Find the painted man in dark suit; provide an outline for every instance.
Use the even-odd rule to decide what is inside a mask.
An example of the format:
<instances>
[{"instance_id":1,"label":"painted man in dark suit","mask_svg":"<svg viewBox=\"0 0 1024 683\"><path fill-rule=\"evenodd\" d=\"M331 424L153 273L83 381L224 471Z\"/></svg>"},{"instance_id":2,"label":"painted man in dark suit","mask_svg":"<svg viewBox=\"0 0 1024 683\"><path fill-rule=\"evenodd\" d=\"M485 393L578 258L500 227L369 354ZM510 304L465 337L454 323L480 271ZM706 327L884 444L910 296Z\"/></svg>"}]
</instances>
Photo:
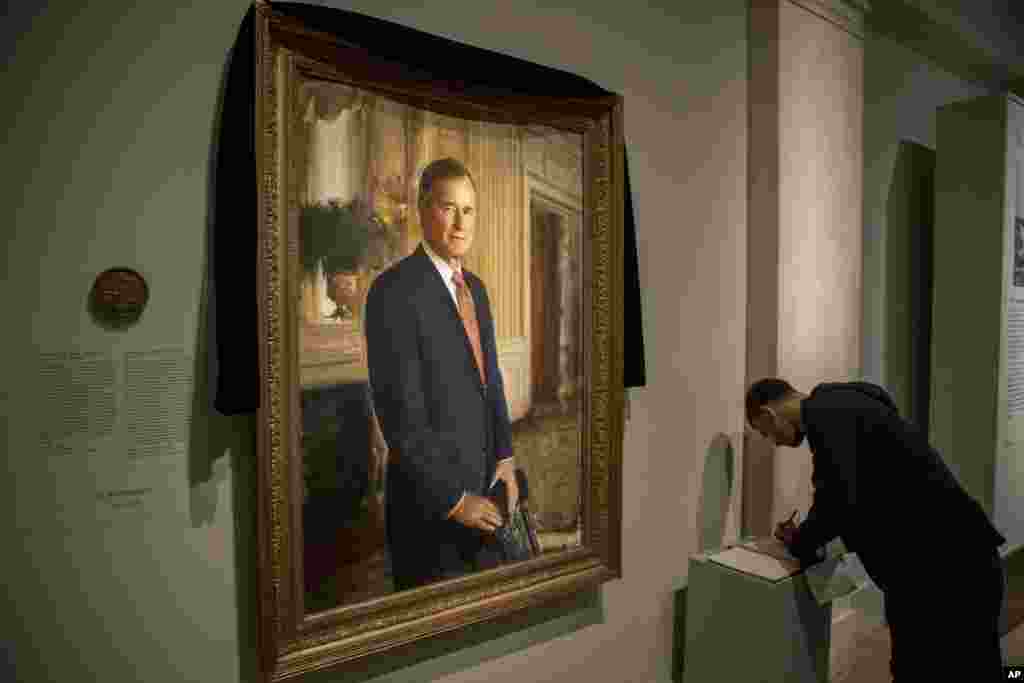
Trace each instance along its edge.
<instances>
[{"instance_id":1,"label":"painted man in dark suit","mask_svg":"<svg viewBox=\"0 0 1024 683\"><path fill-rule=\"evenodd\" d=\"M419 187L418 209L425 240L413 253L376 277L367 297L366 326L369 372L375 410L390 451L387 479L387 532L396 589L402 590L481 569L488 538L504 523L502 512L485 496L499 478L505 482L510 502L518 500L512 453L511 429L504 389L497 362L494 323L483 281L462 268L462 259L471 247L475 232L476 189L469 171L455 159L440 159L423 170Z\"/></svg>"}]
</instances>

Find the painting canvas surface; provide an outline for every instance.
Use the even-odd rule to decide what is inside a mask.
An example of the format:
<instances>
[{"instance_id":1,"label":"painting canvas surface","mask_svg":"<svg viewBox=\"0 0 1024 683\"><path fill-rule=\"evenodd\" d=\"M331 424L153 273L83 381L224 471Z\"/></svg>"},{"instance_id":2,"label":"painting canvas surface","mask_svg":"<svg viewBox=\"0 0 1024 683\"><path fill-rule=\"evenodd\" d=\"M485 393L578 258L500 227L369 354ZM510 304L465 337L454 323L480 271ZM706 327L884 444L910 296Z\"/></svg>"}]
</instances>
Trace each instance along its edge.
<instances>
[{"instance_id":1,"label":"painting canvas surface","mask_svg":"<svg viewBox=\"0 0 1024 683\"><path fill-rule=\"evenodd\" d=\"M441 115L343 84L302 79L295 91L288 142L288 230L293 258L289 286L297 295L295 324L298 358L304 583L308 612L358 602L393 592L386 521L389 448L374 409L368 371L365 323L367 293L377 277L414 252L423 241L418 192L423 168L441 158L457 159L472 175L475 194L476 227L472 247L462 266L483 281L490 302L498 360L512 429L515 462L529 480L528 508L542 554L580 545L580 484L582 363L581 346L584 201L582 136L549 128L498 124Z\"/></svg>"}]
</instances>

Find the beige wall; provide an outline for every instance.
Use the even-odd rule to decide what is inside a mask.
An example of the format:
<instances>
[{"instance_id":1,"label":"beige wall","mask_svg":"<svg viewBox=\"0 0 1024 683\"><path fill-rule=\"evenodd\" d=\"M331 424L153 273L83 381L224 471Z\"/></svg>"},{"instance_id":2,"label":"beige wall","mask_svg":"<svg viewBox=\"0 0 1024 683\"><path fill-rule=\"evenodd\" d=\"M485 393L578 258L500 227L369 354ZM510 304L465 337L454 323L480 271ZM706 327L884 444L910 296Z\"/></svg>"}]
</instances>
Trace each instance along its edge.
<instances>
[{"instance_id":1,"label":"beige wall","mask_svg":"<svg viewBox=\"0 0 1024 683\"><path fill-rule=\"evenodd\" d=\"M783 2L780 20L780 170L780 253L779 372L807 392L818 382L855 379L860 377L861 268L863 40L797 6ZM811 458L781 458L777 462L775 520L787 515L793 507L810 505Z\"/></svg>"},{"instance_id":2,"label":"beige wall","mask_svg":"<svg viewBox=\"0 0 1024 683\"><path fill-rule=\"evenodd\" d=\"M818 382L856 379L860 375L863 38L789 0L760 0L754 3L751 18L753 48L762 60L754 66L750 88L757 102L751 118L751 216L749 381L772 375L786 378L799 389L808 393ZM778 449L772 470L767 465L772 449L764 443L752 442L749 457L746 521L754 533L771 532L772 521L788 516L795 507L806 511L810 501L811 458L806 444L798 450Z\"/></svg>"}]
</instances>

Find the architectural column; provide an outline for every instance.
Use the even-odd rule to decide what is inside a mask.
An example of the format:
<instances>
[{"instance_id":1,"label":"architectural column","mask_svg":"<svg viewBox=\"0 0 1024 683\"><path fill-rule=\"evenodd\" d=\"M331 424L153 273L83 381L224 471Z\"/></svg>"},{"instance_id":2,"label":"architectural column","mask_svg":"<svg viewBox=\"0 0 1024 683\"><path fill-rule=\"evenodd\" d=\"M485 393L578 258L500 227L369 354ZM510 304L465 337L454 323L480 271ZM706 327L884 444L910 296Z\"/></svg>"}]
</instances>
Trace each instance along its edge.
<instances>
[{"instance_id":1,"label":"architectural column","mask_svg":"<svg viewBox=\"0 0 1024 683\"><path fill-rule=\"evenodd\" d=\"M799 390L809 392L817 382L850 380L860 377L862 198L863 26L867 3L861 0L752 0L750 16L748 250L747 384L769 375L787 379ZM795 507L806 511L811 501L811 457L805 444L795 457L774 458L774 446L754 435L746 439L744 459L744 533L771 534L775 521L788 516Z\"/></svg>"}]
</instances>

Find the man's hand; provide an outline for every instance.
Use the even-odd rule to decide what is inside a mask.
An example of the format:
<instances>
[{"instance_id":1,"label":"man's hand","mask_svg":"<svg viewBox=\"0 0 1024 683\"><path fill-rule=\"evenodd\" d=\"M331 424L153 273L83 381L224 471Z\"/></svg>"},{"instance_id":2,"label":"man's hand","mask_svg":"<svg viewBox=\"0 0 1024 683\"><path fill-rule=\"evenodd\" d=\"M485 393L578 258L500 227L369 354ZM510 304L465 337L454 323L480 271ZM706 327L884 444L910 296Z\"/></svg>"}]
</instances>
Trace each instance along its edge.
<instances>
[{"instance_id":1,"label":"man's hand","mask_svg":"<svg viewBox=\"0 0 1024 683\"><path fill-rule=\"evenodd\" d=\"M515 474L515 470L514 461L510 459L501 462L497 468L494 481L491 486L500 479L505 482L509 508L508 513L512 514L516 511L519 500L519 493L517 480Z\"/></svg>"},{"instance_id":2,"label":"man's hand","mask_svg":"<svg viewBox=\"0 0 1024 683\"><path fill-rule=\"evenodd\" d=\"M459 523L467 527L479 529L486 532L492 533L504 523L503 517L493 502L484 497L470 494L466 494L459 508L453 513L452 518Z\"/></svg>"},{"instance_id":3,"label":"man's hand","mask_svg":"<svg viewBox=\"0 0 1024 683\"><path fill-rule=\"evenodd\" d=\"M795 523L791 519L777 524L774 535L776 539L780 540L787 548L791 547L796 541L798 534L798 529Z\"/></svg>"}]
</instances>

